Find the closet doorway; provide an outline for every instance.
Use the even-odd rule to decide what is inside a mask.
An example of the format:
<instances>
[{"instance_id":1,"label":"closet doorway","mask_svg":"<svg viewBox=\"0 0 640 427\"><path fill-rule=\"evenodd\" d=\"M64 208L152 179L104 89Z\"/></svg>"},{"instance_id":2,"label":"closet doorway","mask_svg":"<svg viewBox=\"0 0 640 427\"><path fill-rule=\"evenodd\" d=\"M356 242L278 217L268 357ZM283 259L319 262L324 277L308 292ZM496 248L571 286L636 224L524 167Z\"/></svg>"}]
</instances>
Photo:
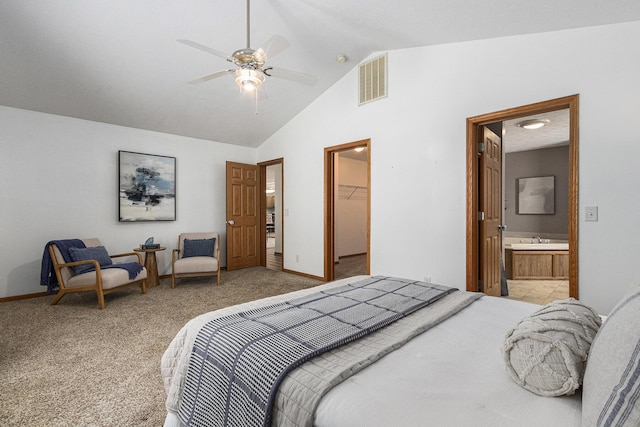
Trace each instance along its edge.
<instances>
[{"instance_id":1,"label":"closet doorway","mask_svg":"<svg viewBox=\"0 0 640 427\"><path fill-rule=\"evenodd\" d=\"M325 258L324 279L328 281L363 274L370 274L370 140L368 139L325 148Z\"/></svg>"}]
</instances>

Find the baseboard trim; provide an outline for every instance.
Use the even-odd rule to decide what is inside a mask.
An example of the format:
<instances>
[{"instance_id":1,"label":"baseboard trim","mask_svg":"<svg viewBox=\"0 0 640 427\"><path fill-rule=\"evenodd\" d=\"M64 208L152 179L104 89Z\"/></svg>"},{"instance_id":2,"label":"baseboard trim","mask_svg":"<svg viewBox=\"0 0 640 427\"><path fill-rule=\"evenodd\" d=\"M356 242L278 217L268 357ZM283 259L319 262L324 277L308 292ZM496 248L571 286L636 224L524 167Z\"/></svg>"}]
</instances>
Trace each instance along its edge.
<instances>
[{"instance_id":1,"label":"baseboard trim","mask_svg":"<svg viewBox=\"0 0 640 427\"><path fill-rule=\"evenodd\" d=\"M27 294L0 298L0 303L9 302L13 301L20 300L35 298L46 296L49 294L46 292L38 292L40 293Z\"/></svg>"},{"instance_id":2,"label":"baseboard trim","mask_svg":"<svg viewBox=\"0 0 640 427\"><path fill-rule=\"evenodd\" d=\"M348 258L352 257L356 257L368 254L365 252L363 253L352 254L340 256L338 259Z\"/></svg>"},{"instance_id":3,"label":"baseboard trim","mask_svg":"<svg viewBox=\"0 0 640 427\"><path fill-rule=\"evenodd\" d=\"M333 263L336 264L336 265L340 263L340 260L353 257L357 257L365 255L367 255L367 253L365 251L364 253L360 253L356 254L345 255L338 257L338 260Z\"/></svg>"},{"instance_id":4,"label":"baseboard trim","mask_svg":"<svg viewBox=\"0 0 640 427\"><path fill-rule=\"evenodd\" d=\"M316 276L292 270L284 269L283 267L282 272L296 275L304 277L322 281L326 281L324 277Z\"/></svg>"}]
</instances>

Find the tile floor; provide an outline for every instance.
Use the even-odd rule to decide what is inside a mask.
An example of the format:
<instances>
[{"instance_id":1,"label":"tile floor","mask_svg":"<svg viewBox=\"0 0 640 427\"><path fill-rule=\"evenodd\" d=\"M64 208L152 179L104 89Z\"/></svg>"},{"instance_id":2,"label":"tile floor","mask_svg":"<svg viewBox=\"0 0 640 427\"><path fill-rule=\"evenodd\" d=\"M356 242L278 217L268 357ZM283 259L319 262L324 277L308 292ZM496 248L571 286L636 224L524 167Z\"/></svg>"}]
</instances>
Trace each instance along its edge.
<instances>
[{"instance_id":1,"label":"tile floor","mask_svg":"<svg viewBox=\"0 0 640 427\"><path fill-rule=\"evenodd\" d=\"M547 304L556 300L569 298L569 280L548 280L544 281L526 280L508 280L508 284L509 294L508 298L543 305Z\"/></svg>"}]
</instances>

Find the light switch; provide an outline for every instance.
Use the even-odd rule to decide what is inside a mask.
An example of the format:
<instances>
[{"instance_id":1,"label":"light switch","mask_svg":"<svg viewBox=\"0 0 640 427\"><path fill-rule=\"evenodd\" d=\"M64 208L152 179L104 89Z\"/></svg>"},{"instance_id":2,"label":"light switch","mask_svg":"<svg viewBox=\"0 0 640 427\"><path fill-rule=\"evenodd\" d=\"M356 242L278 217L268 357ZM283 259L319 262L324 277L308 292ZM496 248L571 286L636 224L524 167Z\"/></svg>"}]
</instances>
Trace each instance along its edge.
<instances>
[{"instance_id":1,"label":"light switch","mask_svg":"<svg viewBox=\"0 0 640 427\"><path fill-rule=\"evenodd\" d=\"M585 221L597 222L598 220L598 207L596 206L588 206L586 207L585 208Z\"/></svg>"}]
</instances>

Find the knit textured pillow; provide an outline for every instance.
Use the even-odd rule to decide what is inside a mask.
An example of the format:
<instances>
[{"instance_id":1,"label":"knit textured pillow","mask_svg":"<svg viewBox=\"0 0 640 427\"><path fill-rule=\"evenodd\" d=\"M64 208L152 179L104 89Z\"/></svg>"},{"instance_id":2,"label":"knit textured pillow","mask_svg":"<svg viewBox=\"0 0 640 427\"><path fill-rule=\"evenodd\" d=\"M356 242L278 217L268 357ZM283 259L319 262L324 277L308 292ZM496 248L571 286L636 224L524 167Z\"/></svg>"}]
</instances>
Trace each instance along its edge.
<instances>
[{"instance_id":1,"label":"knit textured pillow","mask_svg":"<svg viewBox=\"0 0 640 427\"><path fill-rule=\"evenodd\" d=\"M595 311L572 298L553 302L521 320L506 336L502 349L507 371L515 382L522 387L540 396L556 396L573 394L581 385L591 344L601 324L601 319Z\"/></svg>"}]
</instances>

